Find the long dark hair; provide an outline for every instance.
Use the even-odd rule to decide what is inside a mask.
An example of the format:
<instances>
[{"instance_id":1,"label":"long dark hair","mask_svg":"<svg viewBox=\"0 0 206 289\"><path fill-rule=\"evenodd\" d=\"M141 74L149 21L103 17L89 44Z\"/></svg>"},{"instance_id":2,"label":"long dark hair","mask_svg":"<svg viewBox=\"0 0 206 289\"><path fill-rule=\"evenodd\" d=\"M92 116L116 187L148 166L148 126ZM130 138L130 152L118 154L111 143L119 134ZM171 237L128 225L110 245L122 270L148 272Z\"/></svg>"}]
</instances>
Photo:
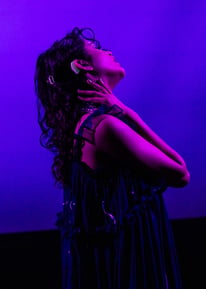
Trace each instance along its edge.
<instances>
[{"instance_id":1,"label":"long dark hair","mask_svg":"<svg viewBox=\"0 0 206 289\"><path fill-rule=\"evenodd\" d=\"M81 104L77 97L77 90L85 81L85 74L82 72L78 75L73 72L69 64L75 59L81 59L89 61L91 64L92 59L86 52L84 48L84 39L94 42L97 48L101 48L100 43L95 38L93 30L90 28L86 28L80 29L76 27L62 39L54 42L52 46L38 56L36 64L35 77L35 91L37 98L38 122L41 128L40 143L43 147L54 153L54 159L51 169L55 181L55 185L62 187L67 183L67 176L70 172L68 170L68 165L72 158L73 134L77 122L82 115L80 110ZM86 35L87 31L92 32L93 36L89 37Z\"/></svg>"}]
</instances>

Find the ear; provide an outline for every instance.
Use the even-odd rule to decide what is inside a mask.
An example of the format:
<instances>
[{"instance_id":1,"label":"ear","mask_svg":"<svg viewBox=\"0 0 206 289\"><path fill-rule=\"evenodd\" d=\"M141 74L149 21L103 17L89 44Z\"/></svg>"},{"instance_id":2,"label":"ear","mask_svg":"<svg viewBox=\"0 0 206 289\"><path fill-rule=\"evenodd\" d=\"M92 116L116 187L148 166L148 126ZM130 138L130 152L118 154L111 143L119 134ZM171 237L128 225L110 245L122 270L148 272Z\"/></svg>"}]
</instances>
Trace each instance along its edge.
<instances>
[{"instance_id":1,"label":"ear","mask_svg":"<svg viewBox=\"0 0 206 289\"><path fill-rule=\"evenodd\" d=\"M73 61L72 62L71 66L73 70L75 70L76 73L79 73L80 71L81 70L90 71L95 69L85 60L80 59L76 59Z\"/></svg>"}]
</instances>

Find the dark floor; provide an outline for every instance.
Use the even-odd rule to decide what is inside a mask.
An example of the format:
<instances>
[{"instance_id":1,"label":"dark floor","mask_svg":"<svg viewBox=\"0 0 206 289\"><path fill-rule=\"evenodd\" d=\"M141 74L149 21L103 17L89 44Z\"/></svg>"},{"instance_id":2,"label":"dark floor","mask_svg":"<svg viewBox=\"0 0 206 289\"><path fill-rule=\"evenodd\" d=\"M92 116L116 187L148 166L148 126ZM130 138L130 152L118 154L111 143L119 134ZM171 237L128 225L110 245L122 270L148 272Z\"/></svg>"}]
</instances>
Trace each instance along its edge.
<instances>
[{"instance_id":1,"label":"dark floor","mask_svg":"<svg viewBox=\"0 0 206 289\"><path fill-rule=\"evenodd\" d=\"M60 235L58 231L54 230L49 231L29 232L24 233L0 234L0 289L48 289L61 289L61 271L60 248ZM206 289L206 248L206 218L199 218L195 219L189 219L173 220L172 223L176 244L183 282L184 289Z\"/></svg>"}]
</instances>

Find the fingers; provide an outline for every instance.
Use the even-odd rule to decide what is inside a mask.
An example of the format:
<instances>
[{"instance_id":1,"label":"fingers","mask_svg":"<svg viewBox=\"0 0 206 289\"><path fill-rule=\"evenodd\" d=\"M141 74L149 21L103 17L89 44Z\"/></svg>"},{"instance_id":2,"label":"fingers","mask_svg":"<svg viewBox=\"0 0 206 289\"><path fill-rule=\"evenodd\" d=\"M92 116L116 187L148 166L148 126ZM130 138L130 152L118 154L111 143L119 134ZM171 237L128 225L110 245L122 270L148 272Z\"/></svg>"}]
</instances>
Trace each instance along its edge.
<instances>
[{"instance_id":1,"label":"fingers","mask_svg":"<svg viewBox=\"0 0 206 289\"><path fill-rule=\"evenodd\" d=\"M77 97L78 99L86 101L96 101L101 102L102 100L101 93L96 91L80 90L78 89L77 91L79 95ZM98 97L95 97L96 96Z\"/></svg>"},{"instance_id":2,"label":"fingers","mask_svg":"<svg viewBox=\"0 0 206 289\"><path fill-rule=\"evenodd\" d=\"M95 97L88 97L78 96L77 98L80 100L87 102L89 101L99 103L103 103L102 99Z\"/></svg>"},{"instance_id":3,"label":"fingers","mask_svg":"<svg viewBox=\"0 0 206 289\"><path fill-rule=\"evenodd\" d=\"M99 80L99 81L103 87L104 87L107 92L112 93L112 91L107 87L101 77Z\"/></svg>"},{"instance_id":4,"label":"fingers","mask_svg":"<svg viewBox=\"0 0 206 289\"><path fill-rule=\"evenodd\" d=\"M93 87L97 89L98 90L103 91L101 92L105 92L105 88L101 85L97 84L98 83L91 81L93 80L88 79L87 82L89 84Z\"/></svg>"},{"instance_id":5,"label":"fingers","mask_svg":"<svg viewBox=\"0 0 206 289\"><path fill-rule=\"evenodd\" d=\"M78 90L80 89L77 90L78 94L91 95L97 95L102 96L101 92L96 91L82 90Z\"/></svg>"},{"instance_id":6,"label":"fingers","mask_svg":"<svg viewBox=\"0 0 206 289\"><path fill-rule=\"evenodd\" d=\"M99 90L103 92L107 92L111 93L111 91L105 84L101 78L97 81L99 81L100 85L93 81L89 79L88 78L87 83L91 85Z\"/></svg>"}]
</instances>

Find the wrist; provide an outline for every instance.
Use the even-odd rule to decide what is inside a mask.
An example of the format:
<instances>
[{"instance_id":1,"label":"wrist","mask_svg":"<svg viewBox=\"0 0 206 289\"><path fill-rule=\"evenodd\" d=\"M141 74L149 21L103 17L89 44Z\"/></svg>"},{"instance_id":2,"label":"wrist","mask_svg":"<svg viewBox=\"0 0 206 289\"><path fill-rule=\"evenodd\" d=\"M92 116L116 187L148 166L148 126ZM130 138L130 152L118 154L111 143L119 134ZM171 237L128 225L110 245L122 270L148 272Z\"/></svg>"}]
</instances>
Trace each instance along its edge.
<instances>
[{"instance_id":1,"label":"wrist","mask_svg":"<svg viewBox=\"0 0 206 289\"><path fill-rule=\"evenodd\" d=\"M119 101L115 104L118 106L122 109L122 112L123 116L128 117L129 117L129 110L130 110L125 104L120 101Z\"/></svg>"},{"instance_id":2,"label":"wrist","mask_svg":"<svg viewBox=\"0 0 206 289\"><path fill-rule=\"evenodd\" d=\"M118 107L122 110L122 113L125 117L127 114L126 110L127 112L127 106L117 98L116 99L111 102L110 101L110 106L113 106L114 105Z\"/></svg>"}]
</instances>

